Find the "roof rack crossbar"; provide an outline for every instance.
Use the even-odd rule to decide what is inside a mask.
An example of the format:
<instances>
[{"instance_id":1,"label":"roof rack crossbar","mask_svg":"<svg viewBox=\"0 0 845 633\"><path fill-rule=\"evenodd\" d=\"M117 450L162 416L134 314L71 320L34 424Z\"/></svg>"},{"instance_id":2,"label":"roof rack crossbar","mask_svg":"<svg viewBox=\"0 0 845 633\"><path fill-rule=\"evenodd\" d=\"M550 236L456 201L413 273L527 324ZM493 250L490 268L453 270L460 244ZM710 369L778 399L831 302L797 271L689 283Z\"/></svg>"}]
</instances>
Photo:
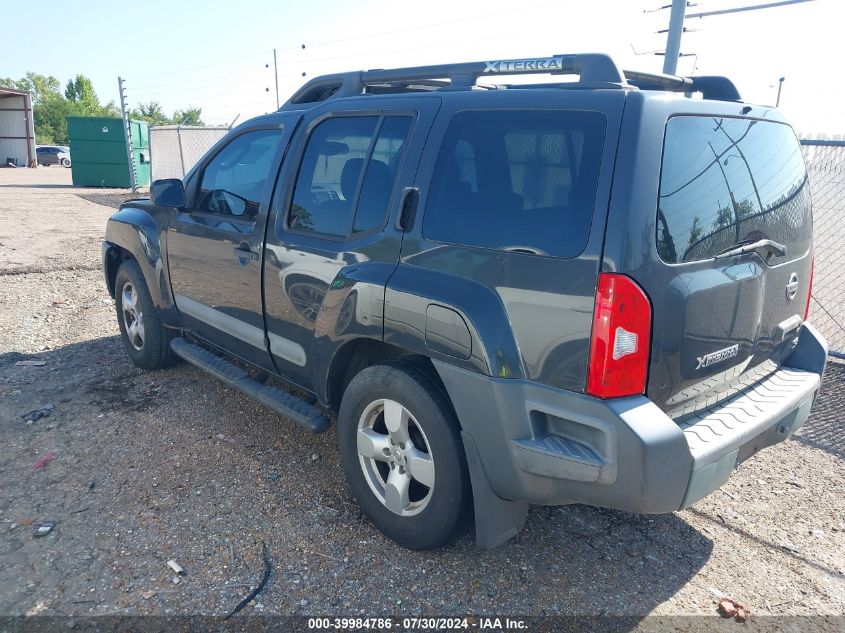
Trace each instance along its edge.
<instances>
[{"instance_id":1,"label":"roof rack crossbar","mask_svg":"<svg viewBox=\"0 0 845 633\"><path fill-rule=\"evenodd\" d=\"M481 76L540 74L578 74L581 82L612 87L622 87L627 84L622 72L608 55L597 53L581 54L555 55L550 57L472 62L391 69L380 69L321 76L310 81L292 96L283 108L299 104L318 102L331 98L361 94L367 85L395 83L411 84L427 80L448 79L450 84L442 89L467 89L472 87Z\"/></svg>"},{"instance_id":2,"label":"roof rack crossbar","mask_svg":"<svg viewBox=\"0 0 845 633\"><path fill-rule=\"evenodd\" d=\"M736 87L730 79L720 76L703 76L685 77L656 73L650 73L638 71L624 70L624 76L632 85L645 90L662 90L678 92L700 92L703 98L708 100L743 101Z\"/></svg>"}]
</instances>

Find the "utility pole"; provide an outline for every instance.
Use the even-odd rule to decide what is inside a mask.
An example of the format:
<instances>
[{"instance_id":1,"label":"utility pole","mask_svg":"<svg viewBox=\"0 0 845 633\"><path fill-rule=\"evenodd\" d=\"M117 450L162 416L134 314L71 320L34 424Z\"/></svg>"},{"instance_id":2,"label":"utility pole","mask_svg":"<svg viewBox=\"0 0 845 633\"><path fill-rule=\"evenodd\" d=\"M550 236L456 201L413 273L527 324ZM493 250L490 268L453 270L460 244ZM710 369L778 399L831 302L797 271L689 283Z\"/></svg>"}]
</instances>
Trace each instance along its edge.
<instances>
[{"instance_id":1,"label":"utility pole","mask_svg":"<svg viewBox=\"0 0 845 633\"><path fill-rule=\"evenodd\" d=\"M664 74L674 75L677 71L677 65L680 54L680 47L684 26L684 21L687 5L687 0L672 0L671 11L663 69Z\"/></svg>"},{"instance_id":2,"label":"utility pole","mask_svg":"<svg viewBox=\"0 0 845 633\"><path fill-rule=\"evenodd\" d=\"M134 160L133 159L131 129L126 106L126 98L124 86L124 80L118 76L119 92L121 109L127 155L130 181L131 188L133 193L137 193L137 185Z\"/></svg>"},{"instance_id":3,"label":"utility pole","mask_svg":"<svg viewBox=\"0 0 845 633\"><path fill-rule=\"evenodd\" d=\"M778 81L779 81L777 94L776 101L776 107L779 107L779 103L781 96L782 88L785 77L780 77Z\"/></svg>"},{"instance_id":4,"label":"utility pole","mask_svg":"<svg viewBox=\"0 0 845 633\"><path fill-rule=\"evenodd\" d=\"M274 63L275 90L277 106L277 111L280 107L279 95L278 74L277 61L276 48L273 49Z\"/></svg>"},{"instance_id":5,"label":"utility pole","mask_svg":"<svg viewBox=\"0 0 845 633\"><path fill-rule=\"evenodd\" d=\"M680 47L682 35L684 31L684 17L699 18L786 6L814 1L816 0L780 0L756 5L717 10L697 13L686 16L687 0L672 0L670 17L664 61L663 72L667 74L676 74L678 58L680 57Z\"/></svg>"}]
</instances>

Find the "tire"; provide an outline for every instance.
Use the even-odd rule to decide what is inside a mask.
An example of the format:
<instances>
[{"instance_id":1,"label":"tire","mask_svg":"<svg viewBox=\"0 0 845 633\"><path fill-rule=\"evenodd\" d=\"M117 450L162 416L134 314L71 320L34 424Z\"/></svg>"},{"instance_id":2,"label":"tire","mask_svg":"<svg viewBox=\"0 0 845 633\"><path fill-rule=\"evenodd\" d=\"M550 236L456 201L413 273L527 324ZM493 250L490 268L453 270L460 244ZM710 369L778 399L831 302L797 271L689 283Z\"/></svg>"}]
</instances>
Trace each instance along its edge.
<instances>
[{"instance_id":1,"label":"tire","mask_svg":"<svg viewBox=\"0 0 845 633\"><path fill-rule=\"evenodd\" d=\"M69 159L65 158L64 158L62 159L61 160L61 165L66 168L72 167L71 166L71 162Z\"/></svg>"},{"instance_id":2,"label":"tire","mask_svg":"<svg viewBox=\"0 0 845 633\"><path fill-rule=\"evenodd\" d=\"M382 533L403 546L418 550L439 548L455 540L471 522L472 495L468 470L461 440L459 423L446 396L422 367L412 362L400 360L368 367L355 376L344 393L338 418L338 439L342 465L349 485L362 510ZM388 418L395 429L388 430ZM406 419L404 433L401 422Z\"/></svg>"},{"instance_id":3,"label":"tire","mask_svg":"<svg viewBox=\"0 0 845 633\"><path fill-rule=\"evenodd\" d=\"M176 357L170 347L170 341L175 337L175 331L163 327L139 266L135 260L126 260L119 266L115 282L115 306L122 339L133 364L140 368L150 370L162 368L171 365L176 361ZM131 298L134 293L134 306Z\"/></svg>"}]
</instances>

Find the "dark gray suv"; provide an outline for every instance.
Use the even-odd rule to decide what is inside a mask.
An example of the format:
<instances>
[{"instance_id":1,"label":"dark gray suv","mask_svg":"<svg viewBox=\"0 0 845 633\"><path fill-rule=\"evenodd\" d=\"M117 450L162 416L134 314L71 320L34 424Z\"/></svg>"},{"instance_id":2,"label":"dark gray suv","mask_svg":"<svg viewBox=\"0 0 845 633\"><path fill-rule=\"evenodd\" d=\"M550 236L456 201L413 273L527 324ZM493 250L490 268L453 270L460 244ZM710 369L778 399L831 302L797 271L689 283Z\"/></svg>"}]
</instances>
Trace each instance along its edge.
<instances>
[{"instance_id":1,"label":"dark gray suv","mask_svg":"<svg viewBox=\"0 0 845 633\"><path fill-rule=\"evenodd\" d=\"M336 424L342 464L352 492L375 526L412 549L438 547L453 538L474 519L478 545L491 548L521 530L529 504L583 503L636 512L663 513L689 506L723 484L740 462L793 433L806 420L823 376L827 344L806 319L812 279L812 220L807 175L795 133L773 107L744 104L732 83L722 77L679 77L620 71L610 57L590 54L348 73L315 78L276 112L244 123L215 145L183 179L154 182L150 200L130 200L110 219L103 248L105 273L128 354L137 366L153 369L183 357L315 433ZM507 84L499 76L540 73L579 76L573 83Z\"/></svg>"}]
</instances>

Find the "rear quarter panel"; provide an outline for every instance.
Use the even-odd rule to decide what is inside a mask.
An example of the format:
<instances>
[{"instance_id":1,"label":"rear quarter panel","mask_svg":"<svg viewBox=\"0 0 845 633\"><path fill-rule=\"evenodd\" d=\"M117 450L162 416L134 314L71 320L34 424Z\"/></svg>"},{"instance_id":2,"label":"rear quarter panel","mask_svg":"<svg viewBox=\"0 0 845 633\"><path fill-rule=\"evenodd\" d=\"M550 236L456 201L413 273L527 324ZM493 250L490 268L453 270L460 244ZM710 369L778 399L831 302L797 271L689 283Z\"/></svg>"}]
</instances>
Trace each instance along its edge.
<instances>
[{"instance_id":1,"label":"rear quarter panel","mask_svg":"<svg viewBox=\"0 0 845 633\"><path fill-rule=\"evenodd\" d=\"M400 265L388 283L385 298L385 341L478 372L500 377L525 378L552 386L579 392L585 388L592 313L617 142L625 96L621 90L588 91L564 90L514 90L456 94L445 101L430 133L417 176L420 198L414 225L405 237ZM424 236L422 228L429 186L438 152L451 119L458 111L480 109L531 109L568 110L588 110L603 113L607 124L594 207L585 211L593 216L586 245L579 255L567 258L506 251L433 241ZM443 342L443 318L432 319L431 306L437 307L435 315L443 315L442 307L456 315L446 326L454 328L451 340Z\"/></svg>"}]
</instances>

